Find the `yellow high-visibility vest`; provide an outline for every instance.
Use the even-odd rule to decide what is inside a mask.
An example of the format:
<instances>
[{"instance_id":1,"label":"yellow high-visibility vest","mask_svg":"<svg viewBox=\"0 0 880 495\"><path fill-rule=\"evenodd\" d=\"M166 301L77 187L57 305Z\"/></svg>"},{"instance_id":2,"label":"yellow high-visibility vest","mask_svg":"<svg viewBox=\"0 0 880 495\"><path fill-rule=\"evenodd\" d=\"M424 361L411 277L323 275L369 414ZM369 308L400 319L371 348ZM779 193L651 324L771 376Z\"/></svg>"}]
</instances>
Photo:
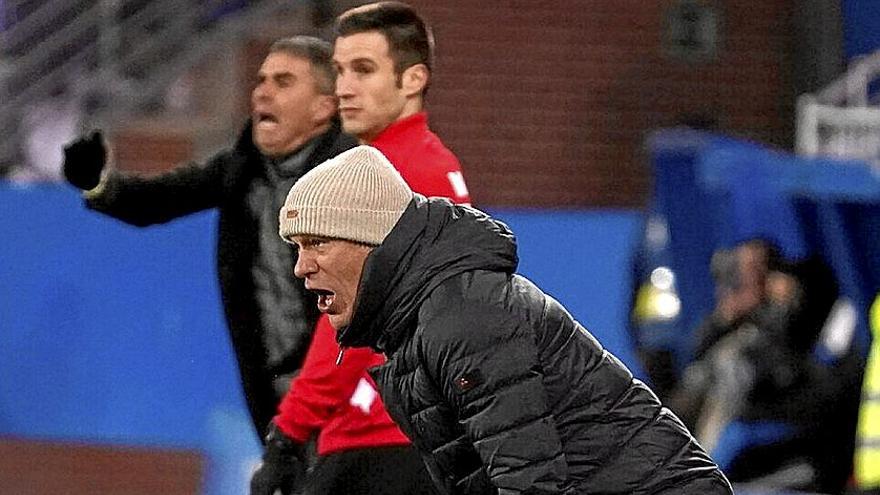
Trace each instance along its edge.
<instances>
[{"instance_id":1,"label":"yellow high-visibility vest","mask_svg":"<svg viewBox=\"0 0 880 495\"><path fill-rule=\"evenodd\" d=\"M877 296L869 312L869 321L872 337L872 341L863 380L861 400L856 437L856 444L854 464L854 474L857 487L863 489L867 489L880 487L880 295Z\"/></svg>"}]
</instances>

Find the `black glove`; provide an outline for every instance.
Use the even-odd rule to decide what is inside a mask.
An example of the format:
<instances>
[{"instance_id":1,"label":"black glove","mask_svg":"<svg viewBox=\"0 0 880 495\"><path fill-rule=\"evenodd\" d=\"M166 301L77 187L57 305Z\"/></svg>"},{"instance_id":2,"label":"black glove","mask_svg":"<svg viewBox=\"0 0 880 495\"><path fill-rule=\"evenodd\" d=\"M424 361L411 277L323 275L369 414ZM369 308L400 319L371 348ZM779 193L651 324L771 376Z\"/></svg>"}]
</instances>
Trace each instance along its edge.
<instances>
[{"instance_id":1,"label":"black glove","mask_svg":"<svg viewBox=\"0 0 880 495\"><path fill-rule=\"evenodd\" d=\"M274 495L276 490L281 490L282 495L291 495L298 484L302 482L305 473L304 450L303 444L287 437L272 423L266 438L266 449L260 466L252 476L251 483L250 495Z\"/></svg>"},{"instance_id":2,"label":"black glove","mask_svg":"<svg viewBox=\"0 0 880 495\"><path fill-rule=\"evenodd\" d=\"M89 137L82 137L64 147L64 156L63 171L67 181L76 187L83 190L91 190L99 184L102 171L105 165L107 152L100 131L93 131Z\"/></svg>"}]
</instances>

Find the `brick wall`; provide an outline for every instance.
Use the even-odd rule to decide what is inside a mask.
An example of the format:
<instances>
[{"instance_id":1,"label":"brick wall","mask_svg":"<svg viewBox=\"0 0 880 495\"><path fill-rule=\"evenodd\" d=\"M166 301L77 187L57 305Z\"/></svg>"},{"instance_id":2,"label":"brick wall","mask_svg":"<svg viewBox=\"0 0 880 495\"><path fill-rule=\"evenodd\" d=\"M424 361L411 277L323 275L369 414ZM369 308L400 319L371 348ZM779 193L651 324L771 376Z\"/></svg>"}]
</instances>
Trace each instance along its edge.
<instances>
[{"instance_id":1,"label":"brick wall","mask_svg":"<svg viewBox=\"0 0 880 495\"><path fill-rule=\"evenodd\" d=\"M193 495L199 492L204 461L197 452L111 446L0 439L0 492L19 495L65 494L72 495Z\"/></svg>"},{"instance_id":2,"label":"brick wall","mask_svg":"<svg viewBox=\"0 0 880 495\"><path fill-rule=\"evenodd\" d=\"M182 129L171 131L160 128L155 122L146 127L129 127L116 130L111 137L114 161L116 168L123 171L146 175L152 175L164 172L176 166L187 162L193 159L194 141L195 131L191 129Z\"/></svg>"},{"instance_id":3,"label":"brick wall","mask_svg":"<svg viewBox=\"0 0 880 495\"><path fill-rule=\"evenodd\" d=\"M793 45L792 0L693 0L716 6L721 19L719 51L715 60L693 63L671 58L662 46L664 17L675 0L494 0L480 3L469 0L410 0L434 27L438 48L438 63L428 102L433 127L462 160L474 203L481 206L588 207L637 207L645 204L652 184L644 152L644 137L653 129L692 120L714 120L718 131L789 148L793 130L792 49ZM262 28L240 47L243 57L236 71L241 76L235 104L241 116L229 119L236 129L247 112L248 94L269 42L278 36L315 31L290 20L282 31ZM151 158L148 169L161 170L192 154L194 135L162 128L164 133L121 158L122 168L135 169L138 159Z\"/></svg>"},{"instance_id":4,"label":"brick wall","mask_svg":"<svg viewBox=\"0 0 880 495\"><path fill-rule=\"evenodd\" d=\"M672 1L612 0L494 0L490 2L411 0L433 25L438 49L438 66L429 98L432 126L461 158L475 203L484 206L580 207L585 206L642 206L650 190L650 172L642 152L646 131L695 118L714 118L720 131L787 147L792 137L793 102L789 73L790 45L789 0L731 0L714 2L721 14L720 47L716 60L693 64L670 58L662 48L664 13Z\"/></svg>"}]
</instances>

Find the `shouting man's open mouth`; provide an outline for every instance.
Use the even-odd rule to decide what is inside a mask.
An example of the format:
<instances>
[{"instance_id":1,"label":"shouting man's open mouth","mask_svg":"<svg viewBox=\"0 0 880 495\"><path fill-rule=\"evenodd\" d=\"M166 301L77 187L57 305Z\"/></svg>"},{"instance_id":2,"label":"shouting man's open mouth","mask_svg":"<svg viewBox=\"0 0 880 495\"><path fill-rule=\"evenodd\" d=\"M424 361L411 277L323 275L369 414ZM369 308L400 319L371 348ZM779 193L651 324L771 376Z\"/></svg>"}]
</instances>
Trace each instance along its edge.
<instances>
[{"instance_id":1,"label":"shouting man's open mouth","mask_svg":"<svg viewBox=\"0 0 880 495\"><path fill-rule=\"evenodd\" d=\"M335 297L335 293L332 291L324 289L308 289L312 292L315 293L318 297L317 305L319 310L323 313L327 313L331 310Z\"/></svg>"}]
</instances>

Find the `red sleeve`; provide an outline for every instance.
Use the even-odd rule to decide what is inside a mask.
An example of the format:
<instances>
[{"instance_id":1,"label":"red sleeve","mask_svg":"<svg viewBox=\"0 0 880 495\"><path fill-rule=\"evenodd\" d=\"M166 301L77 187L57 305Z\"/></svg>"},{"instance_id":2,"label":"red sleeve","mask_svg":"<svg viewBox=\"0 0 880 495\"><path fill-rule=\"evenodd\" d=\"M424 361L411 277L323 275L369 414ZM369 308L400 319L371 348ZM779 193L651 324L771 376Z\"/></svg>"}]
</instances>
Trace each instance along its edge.
<instances>
[{"instance_id":1,"label":"red sleeve","mask_svg":"<svg viewBox=\"0 0 880 495\"><path fill-rule=\"evenodd\" d=\"M305 442L314 430L318 430L332 417L337 409L347 404L349 399L354 392L360 379L366 375L365 369L383 363L384 358L368 348L347 348L340 366L335 364L340 349L335 339L335 332L326 315L322 315L318 322L314 336L299 374L292 380L290 389L279 406L274 422L290 438Z\"/></svg>"}]
</instances>

